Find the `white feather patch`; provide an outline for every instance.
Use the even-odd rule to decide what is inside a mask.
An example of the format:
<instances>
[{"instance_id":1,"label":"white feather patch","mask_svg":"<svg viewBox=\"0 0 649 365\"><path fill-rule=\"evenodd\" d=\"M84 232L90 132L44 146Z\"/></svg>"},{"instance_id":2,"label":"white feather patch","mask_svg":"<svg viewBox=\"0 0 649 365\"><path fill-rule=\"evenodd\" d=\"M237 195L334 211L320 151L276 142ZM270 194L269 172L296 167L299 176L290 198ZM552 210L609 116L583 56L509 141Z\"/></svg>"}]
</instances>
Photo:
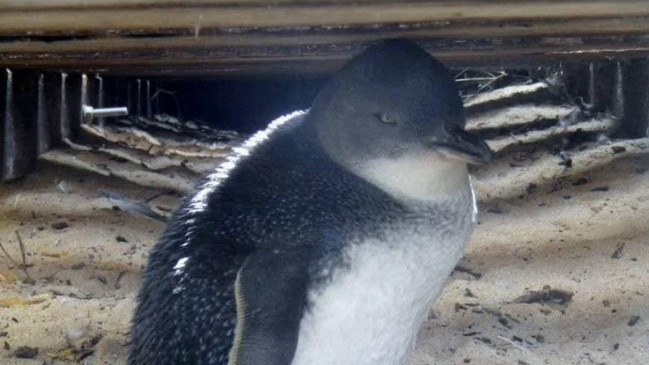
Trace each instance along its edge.
<instances>
[{"instance_id":1,"label":"white feather patch","mask_svg":"<svg viewBox=\"0 0 649 365\"><path fill-rule=\"evenodd\" d=\"M309 299L312 304L301 322L298 343L294 359L291 365L401 365L406 363L415 343L417 332L428 311L430 305L440 294L450 273L461 256L473 228L471 194L468 189L442 207L449 213L433 217L404 221L389 226L378 236L385 239L371 239L348 243L345 254L347 265L343 268L334 269L330 281L325 287L309 293Z\"/></svg>"}]
</instances>

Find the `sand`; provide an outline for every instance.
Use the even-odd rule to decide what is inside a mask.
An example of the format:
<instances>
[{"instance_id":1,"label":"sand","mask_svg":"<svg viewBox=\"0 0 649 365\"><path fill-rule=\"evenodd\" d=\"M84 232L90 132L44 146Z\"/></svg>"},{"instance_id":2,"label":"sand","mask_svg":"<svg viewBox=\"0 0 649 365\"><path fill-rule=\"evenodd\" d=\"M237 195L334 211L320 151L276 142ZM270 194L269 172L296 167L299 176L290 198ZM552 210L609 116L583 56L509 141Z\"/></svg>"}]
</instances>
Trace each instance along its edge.
<instances>
[{"instance_id":1,"label":"sand","mask_svg":"<svg viewBox=\"0 0 649 365\"><path fill-rule=\"evenodd\" d=\"M480 204L479 222L459 269L453 274L422 329L411 364L649 364L649 238L649 141L620 141L612 145L586 145L574 152L571 168L561 165L562 159L542 147L502 153L492 166L473 171ZM0 242L14 260L0 254L0 348L0 364L54 364L75 363L75 357L85 364L124 364L130 320L139 279L148 254L163 227L162 223L115 209L99 190L113 191L140 202L169 191L147 187L42 161L35 172L19 181L0 186ZM152 207L167 209L176 206L180 194L162 195L149 202ZM16 231L23 240L28 276L20 267L21 253ZM24 345L39 351L32 359L18 359L16 354L31 355Z\"/></svg>"}]
</instances>

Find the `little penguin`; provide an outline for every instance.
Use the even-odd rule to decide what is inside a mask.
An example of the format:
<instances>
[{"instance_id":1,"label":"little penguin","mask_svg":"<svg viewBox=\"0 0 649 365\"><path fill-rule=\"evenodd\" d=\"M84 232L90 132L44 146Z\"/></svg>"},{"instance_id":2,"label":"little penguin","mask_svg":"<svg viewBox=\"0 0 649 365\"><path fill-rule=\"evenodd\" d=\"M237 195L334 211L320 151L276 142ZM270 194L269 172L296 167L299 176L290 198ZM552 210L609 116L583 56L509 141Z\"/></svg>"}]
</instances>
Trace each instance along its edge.
<instances>
[{"instance_id":1,"label":"little penguin","mask_svg":"<svg viewBox=\"0 0 649 365\"><path fill-rule=\"evenodd\" d=\"M463 105L449 70L416 44L403 40L388 40L369 47L340 70L321 89L310 109L281 117L239 147L181 203L151 254L141 282L131 333L129 364L296 365L394 365L407 363L420 326L459 258L476 222L476 204L466 164L488 164L493 154L482 138L464 132L465 118Z\"/></svg>"}]
</instances>

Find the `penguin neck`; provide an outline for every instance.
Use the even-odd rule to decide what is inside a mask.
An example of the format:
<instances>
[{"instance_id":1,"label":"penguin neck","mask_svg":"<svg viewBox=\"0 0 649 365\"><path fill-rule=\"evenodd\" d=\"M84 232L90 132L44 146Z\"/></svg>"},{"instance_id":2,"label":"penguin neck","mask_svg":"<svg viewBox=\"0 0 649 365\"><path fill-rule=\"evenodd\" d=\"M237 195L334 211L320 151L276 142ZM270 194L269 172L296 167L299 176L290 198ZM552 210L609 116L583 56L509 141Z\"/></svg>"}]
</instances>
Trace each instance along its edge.
<instances>
[{"instance_id":1,"label":"penguin neck","mask_svg":"<svg viewBox=\"0 0 649 365\"><path fill-rule=\"evenodd\" d=\"M357 175L399 200L411 200L423 202L440 203L466 197L471 191L469 176L466 163L427 153L415 156L410 156L394 159L390 158L370 160L361 165L353 167Z\"/></svg>"},{"instance_id":2,"label":"penguin neck","mask_svg":"<svg viewBox=\"0 0 649 365\"><path fill-rule=\"evenodd\" d=\"M470 179L466 163L462 160L447 157L438 152L422 150L420 153L408 154L398 157L390 157L367 159L354 159L340 158L341 147L335 145L336 141L327 138L325 133L311 126L318 123L307 124L308 131L307 133L315 144L320 146L329 159L342 168L368 182L398 200L406 202L439 203L460 199L470 198L471 194Z\"/></svg>"}]
</instances>

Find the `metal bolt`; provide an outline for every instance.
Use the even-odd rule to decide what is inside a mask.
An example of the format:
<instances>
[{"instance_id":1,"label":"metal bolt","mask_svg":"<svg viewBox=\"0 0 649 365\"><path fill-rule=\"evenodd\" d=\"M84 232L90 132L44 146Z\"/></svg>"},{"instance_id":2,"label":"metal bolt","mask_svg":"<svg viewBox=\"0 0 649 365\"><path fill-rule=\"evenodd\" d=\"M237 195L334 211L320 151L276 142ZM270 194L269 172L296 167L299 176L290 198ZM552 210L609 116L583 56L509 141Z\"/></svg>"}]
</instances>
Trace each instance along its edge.
<instances>
[{"instance_id":1,"label":"metal bolt","mask_svg":"<svg viewBox=\"0 0 649 365\"><path fill-rule=\"evenodd\" d=\"M95 108L88 105L82 105L82 111L83 117L86 122L91 122L94 118L111 117L124 116L128 115L128 107Z\"/></svg>"}]
</instances>

